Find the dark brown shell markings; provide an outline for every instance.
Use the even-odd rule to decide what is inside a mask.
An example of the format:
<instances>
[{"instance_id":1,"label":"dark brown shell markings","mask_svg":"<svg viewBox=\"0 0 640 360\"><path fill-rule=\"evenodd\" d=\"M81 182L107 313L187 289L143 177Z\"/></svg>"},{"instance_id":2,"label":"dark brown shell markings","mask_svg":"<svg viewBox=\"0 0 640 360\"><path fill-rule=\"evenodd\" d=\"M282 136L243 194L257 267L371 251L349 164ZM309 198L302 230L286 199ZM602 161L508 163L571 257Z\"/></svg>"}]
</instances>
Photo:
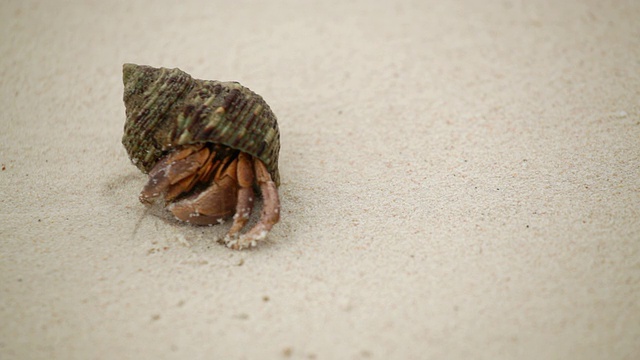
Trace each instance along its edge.
<instances>
[{"instance_id":1,"label":"dark brown shell markings","mask_svg":"<svg viewBox=\"0 0 640 360\"><path fill-rule=\"evenodd\" d=\"M165 206L179 220L198 225L211 225L233 216L233 223L224 241L231 248L240 249L252 246L264 239L274 224L279 221L280 204L277 189L279 183L278 158L280 143L277 119L262 97L236 82L197 80L179 69L156 68L126 63L123 67L124 97L126 120L122 142L131 160L141 170L150 176L140 195L140 200L146 205L162 199ZM262 212L259 221L246 233L240 236L240 231L247 223L254 204L254 188L260 192L263 198Z\"/></svg>"}]
</instances>

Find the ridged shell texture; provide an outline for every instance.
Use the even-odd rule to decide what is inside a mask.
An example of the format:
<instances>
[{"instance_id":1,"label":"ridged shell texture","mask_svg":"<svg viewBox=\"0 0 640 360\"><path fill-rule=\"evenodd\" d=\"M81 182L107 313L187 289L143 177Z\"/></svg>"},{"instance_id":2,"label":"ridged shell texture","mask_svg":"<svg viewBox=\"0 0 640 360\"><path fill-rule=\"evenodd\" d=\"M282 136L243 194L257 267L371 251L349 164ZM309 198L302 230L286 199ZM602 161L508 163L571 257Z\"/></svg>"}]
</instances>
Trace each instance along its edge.
<instances>
[{"instance_id":1,"label":"ridged shell texture","mask_svg":"<svg viewBox=\"0 0 640 360\"><path fill-rule=\"evenodd\" d=\"M261 96L236 82L224 82L194 79L186 73L178 69L157 68L132 64L123 64L124 100L127 117L122 141L133 163L146 174L166 152L176 146L208 142L220 144L242 151L260 159L267 167L275 183L279 185L278 158L280 146L279 131L276 117Z\"/></svg>"}]
</instances>

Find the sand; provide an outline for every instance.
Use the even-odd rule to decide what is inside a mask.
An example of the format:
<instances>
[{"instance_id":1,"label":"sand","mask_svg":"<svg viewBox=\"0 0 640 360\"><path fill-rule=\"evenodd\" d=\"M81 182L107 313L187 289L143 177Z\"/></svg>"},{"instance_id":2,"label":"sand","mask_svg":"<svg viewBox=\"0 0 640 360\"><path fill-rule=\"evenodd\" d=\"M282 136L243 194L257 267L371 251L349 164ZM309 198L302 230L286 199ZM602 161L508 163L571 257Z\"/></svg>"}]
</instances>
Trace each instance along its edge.
<instances>
[{"instance_id":1,"label":"sand","mask_svg":"<svg viewBox=\"0 0 640 360\"><path fill-rule=\"evenodd\" d=\"M633 359L640 353L640 15L638 1L271 1L3 1L0 7L0 163L0 359ZM194 227L174 222L162 214L147 213L136 197L146 179L129 161L120 142L124 120L121 67L126 62L181 68L197 78L239 81L262 95L279 117L282 145L280 157L282 220L258 248L237 253L214 242L230 226Z\"/></svg>"}]
</instances>

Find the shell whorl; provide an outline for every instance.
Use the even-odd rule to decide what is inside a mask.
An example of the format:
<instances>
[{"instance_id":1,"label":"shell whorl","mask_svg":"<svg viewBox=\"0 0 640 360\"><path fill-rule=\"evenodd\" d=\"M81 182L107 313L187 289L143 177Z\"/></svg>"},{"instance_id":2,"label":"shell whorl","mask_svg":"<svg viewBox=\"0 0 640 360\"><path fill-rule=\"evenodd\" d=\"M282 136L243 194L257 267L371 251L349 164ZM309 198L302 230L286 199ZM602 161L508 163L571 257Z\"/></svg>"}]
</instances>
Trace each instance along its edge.
<instances>
[{"instance_id":1,"label":"shell whorl","mask_svg":"<svg viewBox=\"0 0 640 360\"><path fill-rule=\"evenodd\" d=\"M266 165L274 181L279 185L278 158L280 146L279 131L276 117L263 99L252 91L236 82L224 82L194 79L189 75L179 69L156 68L132 64L123 64L124 100L126 111L126 120L122 142L134 164L146 173L152 168L162 155L175 146L207 142L220 144L242 151L259 159Z\"/></svg>"}]
</instances>

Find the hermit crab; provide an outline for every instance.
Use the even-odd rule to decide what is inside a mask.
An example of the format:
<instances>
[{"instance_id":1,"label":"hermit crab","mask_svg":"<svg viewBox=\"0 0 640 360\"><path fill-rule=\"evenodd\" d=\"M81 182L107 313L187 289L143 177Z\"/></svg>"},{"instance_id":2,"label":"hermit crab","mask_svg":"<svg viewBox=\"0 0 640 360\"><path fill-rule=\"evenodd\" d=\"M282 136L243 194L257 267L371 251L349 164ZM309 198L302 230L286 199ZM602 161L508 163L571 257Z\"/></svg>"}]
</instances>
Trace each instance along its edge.
<instances>
[{"instance_id":1,"label":"hermit crab","mask_svg":"<svg viewBox=\"0 0 640 360\"><path fill-rule=\"evenodd\" d=\"M132 64L123 64L124 98L126 117L122 142L132 162L144 173L148 174L148 180L139 197L142 203L151 204L157 201L164 201L164 206L179 220L197 225L209 225L216 224L233 215L233 223L224 239L227 246L238 249L255 246L258 241L263 240L271 229L279 220L280 206L277 188L279 184L278 158L280 146L279 132L276 117L261 96L236 82L197 80L179 69L157 68ZM262 213L257 223L244 235L239 234L248 221L254 205L255 192L260 193L263 199Z\"/></svg>"}]
</instances>

